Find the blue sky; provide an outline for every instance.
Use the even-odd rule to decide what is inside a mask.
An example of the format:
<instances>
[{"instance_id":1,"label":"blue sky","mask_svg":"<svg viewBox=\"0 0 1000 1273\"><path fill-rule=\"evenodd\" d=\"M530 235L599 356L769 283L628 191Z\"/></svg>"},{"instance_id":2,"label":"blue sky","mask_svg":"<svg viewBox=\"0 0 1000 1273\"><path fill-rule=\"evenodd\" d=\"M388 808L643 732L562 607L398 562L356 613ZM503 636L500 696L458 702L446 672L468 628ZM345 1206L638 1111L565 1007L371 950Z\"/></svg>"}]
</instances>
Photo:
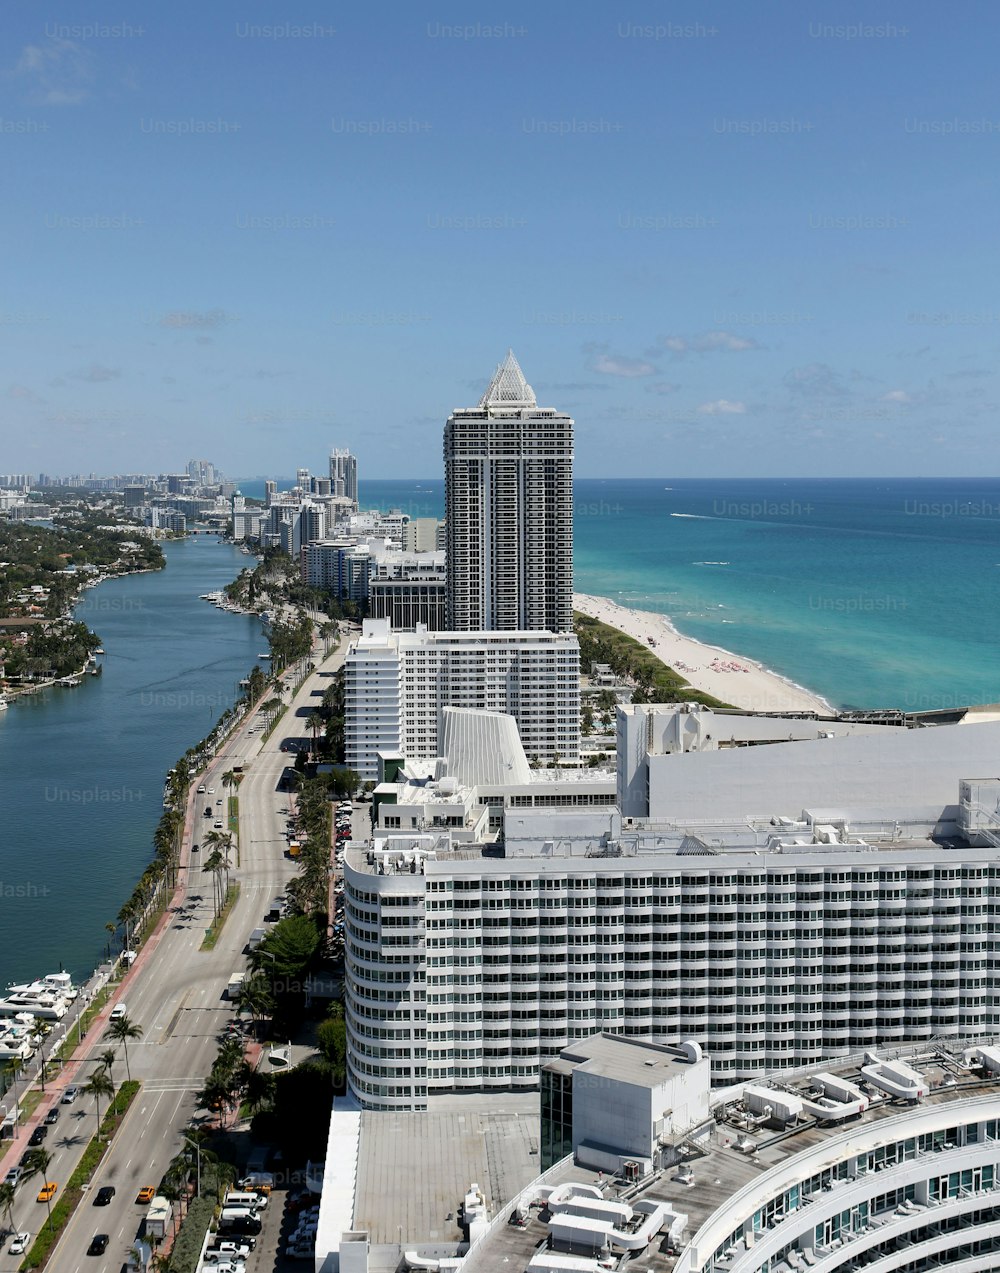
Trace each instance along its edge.
<instances>
[{"instance_id":1,"label":"blue sky","mask_svg":"<svg viewBox=\"0 0 1000 1273\"><path fill-rule=\"evenodd\" d=\"M509 345L542 402L575 415L579 475L949 475L996 473L1000 294L996 291L1000 112L994 68L1000 17L995 5L971 0L956 11L922 0L901 4L576 4L412 6L181 1L166 5L26 5L6 8L0 71L0 142L6 191L0 212L0 471L161 471L203 455L237 476L323 468L330 446L350 446L370 477L439 476L442 425L451 407L474 404Z\"/></svg>"}]
</instances>

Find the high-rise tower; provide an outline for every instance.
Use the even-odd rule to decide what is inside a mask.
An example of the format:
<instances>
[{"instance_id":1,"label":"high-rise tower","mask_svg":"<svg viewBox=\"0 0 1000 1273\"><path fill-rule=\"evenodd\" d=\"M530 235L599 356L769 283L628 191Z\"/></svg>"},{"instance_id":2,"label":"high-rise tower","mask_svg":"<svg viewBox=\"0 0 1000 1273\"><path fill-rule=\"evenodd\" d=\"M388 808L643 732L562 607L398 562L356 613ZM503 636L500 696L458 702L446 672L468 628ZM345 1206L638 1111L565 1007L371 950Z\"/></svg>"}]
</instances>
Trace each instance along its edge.
<instances>
[{"instance_id":1,"label":"high-rise tower","mask_svg":"<svg viewBox=\"0 0 1000 1273\"><path fill-rule=\"evenodd\" d=\"M540 408L511 350L507 352L477 408L456 409L446 423L444 437L446 492L447 621L449 630L544 630L567 633L572 630L572 489L573 419L553 408Z\"/></svg>"},{"instance_id":2,"label":"high-rise tower","mask_svg":"<svg viewBox=\"0 0 1000 1273\"><path fill-rule=\"evenodd\" d=\"M333 449L330 454L329 467L332 494L349 498L356 507L358 502L357 459L346 449Z\"/></svg>"}]
</instances>

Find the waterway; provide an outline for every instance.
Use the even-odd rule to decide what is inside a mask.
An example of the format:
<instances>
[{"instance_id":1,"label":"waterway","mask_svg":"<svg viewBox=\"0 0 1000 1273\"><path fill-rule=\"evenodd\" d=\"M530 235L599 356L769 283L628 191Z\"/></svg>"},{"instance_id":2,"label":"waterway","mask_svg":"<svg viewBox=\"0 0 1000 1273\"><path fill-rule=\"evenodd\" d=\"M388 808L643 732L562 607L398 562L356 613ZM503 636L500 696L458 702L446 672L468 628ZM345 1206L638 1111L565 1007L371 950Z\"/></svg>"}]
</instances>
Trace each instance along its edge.
<instances>
[{"instance_id":1,"label":"waterway","mask_svg":"<svg viewBox=\"0 0 1000 1273\"><path fill-rule=\"evenodd\" d=\"M105 925L114 920L152 855L152 834L161 815L164 774L189 747L202 739L240 692L238 684L267 645L258 620L221 611L199 597L231 581L249 560L235 548L203 535L163 544L168 566L162 571L109 580L83 593L75 615L98 633L105 649L103 674L73 688L54 688L16 700L0 717L0 988L64 967L81 980L101 961L108 936Z\"/></svg>"}]
</instances>

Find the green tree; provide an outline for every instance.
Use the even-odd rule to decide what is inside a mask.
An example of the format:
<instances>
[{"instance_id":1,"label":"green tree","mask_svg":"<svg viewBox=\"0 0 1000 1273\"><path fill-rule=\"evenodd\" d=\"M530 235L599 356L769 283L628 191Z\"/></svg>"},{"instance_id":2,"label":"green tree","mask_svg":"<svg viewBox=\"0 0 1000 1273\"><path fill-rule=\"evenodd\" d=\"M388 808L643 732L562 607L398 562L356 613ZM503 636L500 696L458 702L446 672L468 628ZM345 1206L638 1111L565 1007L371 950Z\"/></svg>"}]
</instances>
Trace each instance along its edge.
<instances>
[{"instance_id":1,"label":"green tree","mask_svg":"<svg viewBox=\"0 0 1000 1273\"><path fill-rule=\"evenodd\" d=\"M102 1068L106 1071L113 1082L113 1066L117 1058L117 1052L112 1048L107 1048L100 1054L99 1061ZM111 1027L118 1023L112 1022Z\"/></svg>"},{"instance_id":2,"label":"green tree","mask_svg":"<svg viewBox=\"0 0 1000 1273\"><path fill-rule=\"evenodd\" d=\"M115 1041L122 1044L127 1068L127 1078L131 1082L130 1066L128 1054L128 1041L141 1039L143 1030L127 1016L123 1016L109 1023L108 1033Z\"/></svg>"},{"instance_id":3,"label":"green tree","mask_svg":"<svg viewBox=\"0 0 1000 1273\"><path fill-rule=\"evenodd\" d=\"M14 1231L13 1208L17 1192L16 1186L6 1182L0 1182L0 1215L4 1216L6 1229L10 1231Z\"/></svg>"},{"instance_id":4,"label":"green tree","mask_svg":"<svg viewBox=\"0 0 1000 1273\"><path fill-rule=\"evenodd\" d=\"M100 1138L101 1115L100 1108L101 1097L105 1097L109 1100L114 1096L114 1083L103 1069L96 1069L82 1088L83 1094L94 1097L97 1119L97 1137Z\"/></svg>"},{"instance_id":5,"label":"green tree","mask_svg":"<svg viewBox=\"0 0 1000 1273\"><path fill-rule=\"evenodd\" d=\"M53 1160L53 1155L48 1151L42 1148L38 1148L29 1151L26 1156L23 1173L24 1182L39 1177L44 1183L48 1182L49 1169ZM48 1214L48 1223L51 1228L51 1198L47 1198L46 1203Z\"/></svg>"}]
</instances>

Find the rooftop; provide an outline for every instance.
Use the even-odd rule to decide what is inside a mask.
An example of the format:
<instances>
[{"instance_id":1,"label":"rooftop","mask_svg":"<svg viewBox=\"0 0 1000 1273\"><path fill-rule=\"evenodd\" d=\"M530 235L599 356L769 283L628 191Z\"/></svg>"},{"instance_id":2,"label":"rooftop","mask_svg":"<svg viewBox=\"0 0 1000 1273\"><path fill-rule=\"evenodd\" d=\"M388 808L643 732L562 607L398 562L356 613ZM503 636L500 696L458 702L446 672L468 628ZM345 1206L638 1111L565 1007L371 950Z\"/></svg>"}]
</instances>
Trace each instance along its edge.
<instances>
[{"instance_id":1,"label":"rooftop","mask_svg":"<svg viewBox=\"0 0 1000 1273\"><path fill-rule=\"evenodd\" d=\"M802 1182L843 1160L850 1151L811 1153L865 1137L865 1130L885 1127L885 1140L893 1139L890 1120L923 1114L929 1124L948 1122L936 1114L973 1097L1000 1098L1000 1076L987 1071L985 1077L965 1063L963 1052L969 1041L953 1040L945 1047L922 1044L896 1048L884 1055L895 1060L903 1056L925 1079L931 1090L915 1105L892 1099L877 1091L861 1072L865 1057L847 1058L840 1064L829 1061L788 1075L771 1085L777 1099L781 1094L817 1097L810 1089L812 1073L833 1074L863 1088L871 1103L862 1117L853 1119L846 1132L842 1122L828 1123L802 1118L790 1127L769 1127L753 1115L738 1093L745 1085L730 1089L732 1098L715 1107L716 1124L703 1141L677 1137L682 1160L633 1187L622 1180L609 1180L566 1159L543 1178L545 1186L571 1181L599 1185L606 1199L665 1201L688 1217L684 1238L685 1246L720 1208L726 1208L719 1222L722 1238L744 1218L737 1203L737 1194L771 1170L795 1163L794 1182ZM473 1253L462 1273L486 1273L501 1266L520 1273L548 1234L548 1226L524 1206L529 1221L524 1229L505 1224ZM667 1254L661 1235L633 1267L638 1270L672 1271L678 1258ZM829 1192L853 1183L831 1177L820 1189Z\"/></svg>"},{"instance_id":2,"label":"rooftop","mask_svg":"<svg viewBox=\"0 0 1000 1273\"><path fill-rule=\"evenodd\" d=\"M616 1080L638 1086L655 1088L702 1059L697 1045L670 1047L602 1032L574 1042L563 1048L559 1058L546 1064L547 1070L569 1075L574 1071Z\"/></svg>"}]
</instances>

